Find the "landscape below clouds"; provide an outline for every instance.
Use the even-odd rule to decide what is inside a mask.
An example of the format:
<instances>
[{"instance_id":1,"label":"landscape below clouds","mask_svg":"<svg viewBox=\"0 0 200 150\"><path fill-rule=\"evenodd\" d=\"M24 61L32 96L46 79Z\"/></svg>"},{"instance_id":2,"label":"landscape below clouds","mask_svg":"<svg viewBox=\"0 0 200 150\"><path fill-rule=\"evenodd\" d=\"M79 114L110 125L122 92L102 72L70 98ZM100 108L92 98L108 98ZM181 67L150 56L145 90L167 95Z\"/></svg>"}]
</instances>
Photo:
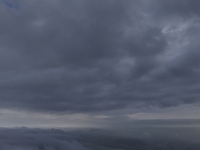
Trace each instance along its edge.
<instances>
[{"instance_id":1,"label":"landscape below clouds","mask_svg":"<svg viewBox=\"0 0 200 150\"><path fill-rule=\"evenodd\" d=\"M0 128L0 150L161 150L175 150L179 149L184 150L198 150L200 147L200 140L199 142L200 134L200 128L190 128L182 127L184 128L170 127L142 127L134 127L128 131L130 134L121 131L116 129L111 130L107 129L68 129L32 129L24 127L18 128Z\"/></svg>"},{"instance_id":2,"label":"landscape below clouds","mask_svg":"<svg viewBox=\"0 0 200 150\"><path fill-rule=\"evenodd\" d=\"M0 149L3 150L68 150L66 149L73 150L89 150L83 146L79 143L74 140L73 135L64 132L60 130L56 130L52 129L50 130L34 129L30 129L23 127L22 128L14 129L0 129Z\"/></svg>"}]
</instances>

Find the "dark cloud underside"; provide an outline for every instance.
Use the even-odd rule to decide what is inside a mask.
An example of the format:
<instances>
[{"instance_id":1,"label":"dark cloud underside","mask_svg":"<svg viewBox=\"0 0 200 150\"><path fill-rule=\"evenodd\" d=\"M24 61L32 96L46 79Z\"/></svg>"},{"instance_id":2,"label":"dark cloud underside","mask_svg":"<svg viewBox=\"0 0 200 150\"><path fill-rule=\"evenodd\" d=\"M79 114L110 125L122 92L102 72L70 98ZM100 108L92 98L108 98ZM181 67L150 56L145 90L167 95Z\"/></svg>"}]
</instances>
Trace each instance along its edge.
<instances>
[{"instance_id":1,"label":"dark cloud underside","mask_svg":"<svg viewBox=\"0 0 200 150\"><path fill-rule=\"evenodd\" d=\"M176 0L178 1L166 0L161 1L153 0L148 1L108 0L95 1L89 0L66 1L62 0L54 2L50 0L28 2L24 0L19 0L17 6L13 8L0 2L0 97L1 108L10 108L43 111L51 111L88 112L120 109L128 107L149 106L168 107L182 104L199 102L200 78L199 79L200 66L199 35L200 12L199 10L200 2L196 0Z\"/></svg>"}]
</instances>

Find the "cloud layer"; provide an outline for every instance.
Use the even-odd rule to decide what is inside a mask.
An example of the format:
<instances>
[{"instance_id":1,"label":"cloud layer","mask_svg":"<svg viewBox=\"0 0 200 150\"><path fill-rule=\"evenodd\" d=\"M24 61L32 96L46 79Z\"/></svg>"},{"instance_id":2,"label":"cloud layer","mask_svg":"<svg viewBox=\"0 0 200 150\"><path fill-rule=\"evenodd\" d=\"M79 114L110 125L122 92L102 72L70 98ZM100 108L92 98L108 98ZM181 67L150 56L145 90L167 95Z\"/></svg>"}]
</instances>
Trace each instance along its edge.
<instances>
[{"instance_id":1,"label":"cloud layer","mask_svg":"<svg viewBox=\"0 0 200 150\"><path fill-rule=\"evenodd\" d=\"M48 130L32 129L32 130L25 128L21 128L17 129L0 129L1 136L0 137L0 149L3 150L11 149L14 150L67 150L91 150L87 148L86 148L79 143L74 140L73 139L72 135L66 133L60 130L54 130L56 129Z\"/></svg>"},{"instance_id":2,"label":"cloud layer","mask_svg":"<svg viewBox=\"0 0 200 150\"><path fill-rule=\"evenodd\" d=\"M196 0L179 0L175 1L169 0L158 1L158 0L141 1L137 0L133 1L109 0L94 1L88 0L66 1L62 0L58 1L48 0L41 1L37 0L32 2L24 0L18 0L15 8L7 6L14 2L9 1L0 4L0 97L1 108L18 109L35 111L68 112L92 112L110 110L148 106L166 107L199 102L200 78L199 79L200 67L199 35L200 13L199 9L200 2Z\"/></svg>"}]
</instances>

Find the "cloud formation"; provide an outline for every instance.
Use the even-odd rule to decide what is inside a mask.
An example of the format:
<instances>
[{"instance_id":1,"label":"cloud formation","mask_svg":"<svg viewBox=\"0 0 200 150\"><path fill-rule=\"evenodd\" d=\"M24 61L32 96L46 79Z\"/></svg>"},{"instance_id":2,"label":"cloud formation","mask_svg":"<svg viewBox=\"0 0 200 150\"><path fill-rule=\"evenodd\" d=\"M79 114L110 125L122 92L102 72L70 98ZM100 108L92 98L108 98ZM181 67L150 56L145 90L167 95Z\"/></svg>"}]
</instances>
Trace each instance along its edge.
<instances>
[{"instance_id":1,"label":"cloud formation","mask_svg":"<svg viewBox=\"0 0 200 150\"><path fill-rule=\"evenodd\" d=\"M2 4L0 6L0 96L0 108L19 109L35 111L58 112L91 112L112 110L128 108L153 106L160 107L167 107L200 102L199 101L200 80L199 75L200 68L199 35L200 12L198 8L200 4L197 0L179 0L175 1L169 0L132 1L110 0L93 1L89 0L67 1L62 0L58 1L47 0L41 1L38 0L34 1L18 0L19 9L12 9Z\"/></svg>"},{"instance_id":2,"label":"cloud formation","mask_svg":"<svg viewBox=\"0 0 200 150\"><path fill-rule=\"evenodd\" d=\"M14 150L67 150L65 149L72 150L91 150L87 148L86 148L79 143L73 139L72 135L65 133L64 131L52 129L50 130L33 129L23 128L24 127L17 129L0 129L1 136L0 137L0 149L3 150L11 149Z\"/></svg>"}]
</instances>

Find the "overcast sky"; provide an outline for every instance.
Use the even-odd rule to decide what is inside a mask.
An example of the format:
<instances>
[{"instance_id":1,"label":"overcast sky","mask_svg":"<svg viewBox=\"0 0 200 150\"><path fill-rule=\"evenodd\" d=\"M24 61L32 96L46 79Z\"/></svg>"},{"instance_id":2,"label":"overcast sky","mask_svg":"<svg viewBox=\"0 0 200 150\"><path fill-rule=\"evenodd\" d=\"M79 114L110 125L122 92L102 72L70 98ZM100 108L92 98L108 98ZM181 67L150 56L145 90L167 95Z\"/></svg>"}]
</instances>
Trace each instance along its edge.
<instances>
[{"instance_id":1,"label":"overcast sky","mask_svg":"<svg viewBox=\"0 0 200 150\"><path fill-rule=\"evenodd\" d=\"M200 107L199 101L200 95L200 6L200 0L30 0L0 0L0 112L1 126L53 126L72 127L99 126L115 123L119 123L123 120L130 121L137 119L199 119Z\"/></svg>"}]
</instances>

